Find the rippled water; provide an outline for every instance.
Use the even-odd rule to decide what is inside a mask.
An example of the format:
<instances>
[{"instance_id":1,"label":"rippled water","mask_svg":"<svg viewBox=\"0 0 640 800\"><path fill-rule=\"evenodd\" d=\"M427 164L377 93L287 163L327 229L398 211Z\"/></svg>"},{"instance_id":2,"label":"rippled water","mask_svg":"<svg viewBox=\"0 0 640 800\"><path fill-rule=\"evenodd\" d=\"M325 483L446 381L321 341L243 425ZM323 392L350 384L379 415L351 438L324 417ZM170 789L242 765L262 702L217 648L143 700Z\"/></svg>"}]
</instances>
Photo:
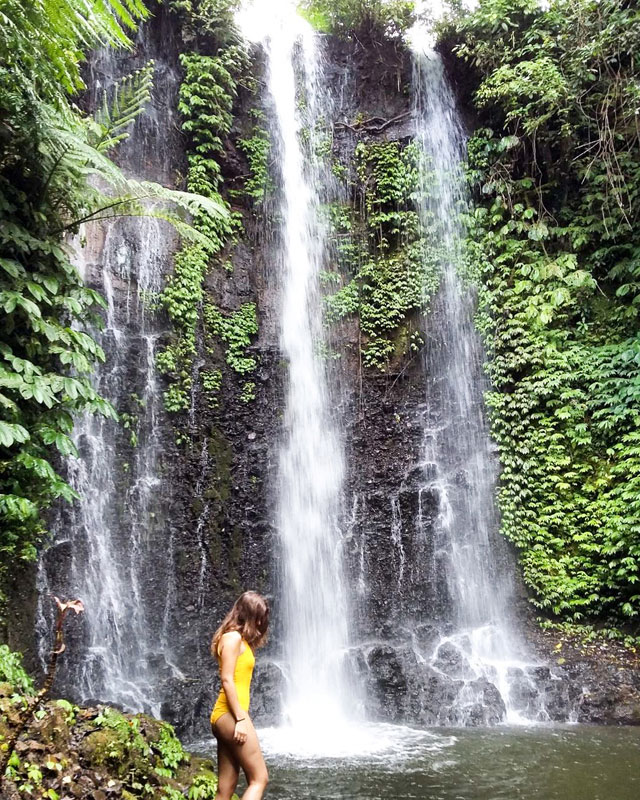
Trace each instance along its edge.
<instances>
[{"instance_id":1,"label":"rippled water","mask_svg":"<svg viewBox=\"0 0 640 800\"><path fill-rule=\"evenodd\" d=\"M269 729L260 732L270 775L270 784L267 795L272 800L378 800L389 798L396 800L512 800L636 800L640 797L640 729L591 727L586 726L436 730L424 731L387 725L365 727L360 739L345 740L337 730L335 739L342 748L342 755L337 754L333 742L327 742L326 756L294 755L285 731Z\"/></svg>"}]
</instances>

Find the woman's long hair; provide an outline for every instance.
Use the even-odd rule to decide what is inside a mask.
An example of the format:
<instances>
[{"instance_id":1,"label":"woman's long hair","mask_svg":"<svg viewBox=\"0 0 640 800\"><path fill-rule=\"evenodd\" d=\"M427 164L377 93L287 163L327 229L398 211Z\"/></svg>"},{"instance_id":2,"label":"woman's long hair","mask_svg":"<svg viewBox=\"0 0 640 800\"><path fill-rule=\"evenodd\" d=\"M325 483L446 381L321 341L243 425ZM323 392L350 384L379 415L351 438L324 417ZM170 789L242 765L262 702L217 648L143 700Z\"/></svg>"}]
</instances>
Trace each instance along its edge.
<instances>
[{"instance_id":1,"label":"woman's long hair","mask_svg":"<svg viewBox=\"0 0 640 800\"><path fill-rule=\"evenodd\" d=\"M260 647L265 643L268 629L270 609L267 602L259 593L252 591L246 591L239 597L214 634L211 646L211 652L215 659L218 655L218 646L222 636L226 633L232 631L238 631L253 650Z\"/></svg>"}]
</instances>

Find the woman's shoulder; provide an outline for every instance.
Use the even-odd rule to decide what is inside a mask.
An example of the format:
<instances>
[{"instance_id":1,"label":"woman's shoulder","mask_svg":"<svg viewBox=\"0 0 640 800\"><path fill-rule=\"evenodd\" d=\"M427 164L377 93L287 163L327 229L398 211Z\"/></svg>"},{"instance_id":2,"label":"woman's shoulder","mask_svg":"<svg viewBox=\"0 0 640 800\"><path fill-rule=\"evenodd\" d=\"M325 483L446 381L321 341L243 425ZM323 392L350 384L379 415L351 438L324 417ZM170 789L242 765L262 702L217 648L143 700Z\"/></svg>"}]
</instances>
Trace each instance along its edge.
<instances>
[{"instance_id":1,"label":"woman's shoulder","mask_svg":"<svg viewBox=\"0 0 640 800\"><path fill-rule=\"evenodd\" d=\"M221 635L217 645L217 654L219 659L224 649L231 654L235 653L239 655L242 639L241 634L237 631L227 631Z\"/></svg>"},{"instance_id":2,"label":"woman's shoulder","mask_svg":"<svg viewBox=\"0 0 640 800\"><path fill-rule=\"evenodd\" d=\"M233 644L240 643L242 640L241 632L233 630L235 631L228 631L221 635L220 641L226 644Z\"/></svg>"}]
</instances>

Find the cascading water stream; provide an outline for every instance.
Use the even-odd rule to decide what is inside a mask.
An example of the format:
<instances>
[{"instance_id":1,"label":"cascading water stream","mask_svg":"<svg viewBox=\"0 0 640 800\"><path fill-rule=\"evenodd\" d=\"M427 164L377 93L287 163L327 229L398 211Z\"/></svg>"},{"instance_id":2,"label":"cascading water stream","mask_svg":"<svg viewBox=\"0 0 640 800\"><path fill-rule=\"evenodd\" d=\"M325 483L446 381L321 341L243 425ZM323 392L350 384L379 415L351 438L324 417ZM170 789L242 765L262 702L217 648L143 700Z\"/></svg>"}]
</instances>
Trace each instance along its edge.
<instances>
[{"instance_id":1,"label":"cascading water stream","mask_svg":"<svg viewBox=\"0 0 640 800\"><path fill-rule=\"evenodd\" d=\"M452 713L429 710L428 724L480 724L498 720L486 714L488 686L498 695L503 720L545 718L544 705L512 619L511 563L500 535L494 502L496 466L483 409L483 353L473 326L474 297L455 270L464 233L457 220L463 200L461 165L464 137L438 55L415 43L415 110L417 139L424 153L421 220L439 231L443 283L427 320L426 395L418 514L402 484L376 497L377 486L360 486L347 509L343 494L346 469L339 414L342 403L326 361L319 274L329 260L322 204L335 198L330 177L314 156L318 127L336 119L326 86L321 40L296 13L294 0L256 0L239 22L249 38L262 43L266 62L266 109L275 164L279 216L271 258L281 292L278 317L281 348L288 367L278 464L276 565L280 576L276 615L286 685L283 728L264 734L268 750L305 756L386 754L393 742L403 748L407 729L360 722L363 703L353 672L371 695L378 690L387 719L415 719L416 709L451 702ZM56 542L43 557L39 576L43 609L48 591L82 597L88 609L61 669L65 692L77 699L98 698L158 714L172 678L180 675L172 665L171 638L190 655L194 642L176 635L176 607L187 579L197 618L205 620L214 576L207 523L213 513L208 494L216 465L206 440L202 442L198 479L191 484L200 513L194 525L196 547L192 570L183 570L190 552L165 515L162 430L167 431L154 365L156 348L163 331L144 305L145 296L160 289L174 242L160 222L135 220L92 229L82 261L87 282L108 298L107 327L98 336L109 358L98 374L98 389L130 417L138 444L127 443L130 433L110 422L91 418L78 423L76 439L82 458L71 464L71 478L83 500L58 520ZM138 125L122 157L130 174L162 180L172 171L169 147L157 130L170 127L165 110L153 119L154 135L139 139ZM447 611L412 604L410 624L403 628L403 595L423 576L445 575ZM373 621L371 641L351 642L355 623L351 605L378 593L382 617ZM106 55L100 63L105 82L113 82L121 68ZM384 517L379 538L366 522L379 504ZM387 547L379 582L370 576L379 546ZM353 575L348 576L342 549L350 541ZM421 563L435 537L436 566ZM428 628L437 628L441 637L432 654ZM48 628L43 614L40 629L43 656ZM393 627L383 618L385 602L393 610ZM162 96L175 100L179 75L170 76L175 90ZM438 498L439 516L433 525L433 498ZM417 529L422 546L411 546ZM398 641L408 631L411 645Z\"/></svg>"},{"instance_id":2,"label":"cascading water stream","mask_svg":"<svg viewBox=\"0 0 640 800\"><path fill-rule=\"evenodd\" d=\"M441 284L428 317L425 363L427 390L423 441L425 490L435 491L440 503L435 528L436 573L444 573L451 612L450 628L435 647L431 665L440 665L449 659L457 676L466 682L454 701L453 717L460 725L481 719L487 681L499 691L504 705L503 719L510 723L545 718L544 704L526 671L536 669L526 655L513 618L514 589L510 575L514 569L499 531L499 521L495 501L497 462L492 448L483 401L487 382L483 372L484 352L474 325L475 295L459 273L465 234L462 217L466 202L463 171L464 134L440 56L431 47L427 34L419 29L413 31L414 83L414 111L417 139L422 151L420 215L425 226L435 219L440 254Z\"/></svg>"},{"instance_id":3,"label":"cascading water stream","mask_svg":"<svg viewBox=\"0 0 640 800\"><path fill-rule=\"evenodd\" d=\"M169 627L174 586L173 541L166 541L162 525L161 476L159 471L162 455L162 397L155 365L160 329L146 305L147 298L160 291L175 234L158 219L135 219L90 226L86 231L87 243L77 254L77 266L87 284L99 290L108 302L104 330L93 333L108 358L95 374L96 388L121 412L126 411L121 423L88 416L77 422L74 437L80 458L68 460L68 477L81 499L71 508L62 511L55 525L56 539L41 559L39 574L40 613L39 628L41 655L45 660L50 626L48 620L49 592L82 598L86 610L81 623L81 641L74 641L64 661L60 678L70 696L80 700L101 699L135 710L147 710L159 716L162 699L157 691L160 676L176 672L171 665ZM161 177L169 157L164 148L158 148L154 174L148 175L143 152L147 127L156 123L146 114L120 154L129 172L144 177ZM120 77L122 66L113 52L101 51L93 56L91 87L96 97Z\"/></svg>"},{"instance_id":4,"label":"cascading water stream","mask_svg":"<svg viewBox=\"0 0 640 800\"><path fill-rule=\"evenodd\" d=\"M349 610L342 559L341 496L344 468L342 447L333 412L326 368L319 354L323 340L321 297L317 278L326 254L326 242L320 219L319 196L323 178L314 164L313 148L316 125L330 114L323 86L322 63L316 35L289 1L255 3L240 22L248 37L262 41L267 61L267 86L272 105L271 134L275 142L280 172L282 229L276 255L282 282L281 319L281 345L288 364L283 440L280 448L278 490L278 525L282 556L282 608L284 651L288 682L284 713L292 734L290 740L312 751L336 744L326 736L352 724L358 708L357 693L344 664L348 644ZM309 142L307 151L302 142L303 128Z\"/></svg>"}]
</instances>

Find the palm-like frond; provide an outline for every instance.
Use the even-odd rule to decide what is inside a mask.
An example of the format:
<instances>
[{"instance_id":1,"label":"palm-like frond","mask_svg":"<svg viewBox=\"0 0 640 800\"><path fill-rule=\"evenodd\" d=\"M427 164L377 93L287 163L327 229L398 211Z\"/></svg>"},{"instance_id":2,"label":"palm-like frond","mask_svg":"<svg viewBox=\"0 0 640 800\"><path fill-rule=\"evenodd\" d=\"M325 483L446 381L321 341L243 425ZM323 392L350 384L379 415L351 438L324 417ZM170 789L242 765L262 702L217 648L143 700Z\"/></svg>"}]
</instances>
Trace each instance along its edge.
<instances>
[{"instance_id":1,"label":"palm-like frond","mask_svg":"<svg viewBox=\"0 0 640 800\"><path fill-rule=\"evenodd\" d=\"M145 67L120 81L109 98L104 99L96 120L75 116L71 121L49 105L37 102L34 106L39 130L39 154L45 179L43 188L60 217L60 229L51 232L55 235L76 229L83 223L125 216L151 216L169 221L183 238L211 249L213 244L206 235L189 225L189 219L201 214L217 218L226 217L229 213L221 202L197 194L167 188L157 183L129 178L105 153L128 134L126 129L137 117L150 94L153 66L150 62Z\"/></svg>"},{"instance_id":2,"label":"palm-like frond","mask_svg":"<svg viewBox=\"0 0 640 800\"><path fill-rule=\"evenodd\" d=\"M157 183L128 178L115 163L83 137L83 128L72 131L57 124L56 114L49 109L47 115L50 125L42 139L41 152L44 166L47 170L50 195L59 206L63 221L60 231L75 230L82 223L124 216L150 216L163 219L171 223L184 238L207 247L213 246L206 235L195 230L188 222L189 218L202 213L212 217L226 217L229 213L220 202L197 194L167 188ZM82 186L81 202L74 203L69 186Z\"/></svg>"},{"instance_id":3,"label":"palm-like frond","mask_svg":"<svg viewBox=\"0 0 640 800\"><path fill-rule=\"evenodd\" d=\"M189 219L198 213L204 213L212 217L223 218L228 216L228 212L222 204L199 195L169 189L153 182L130 181L126 183L127 192L120 195L97 194L92 205L88 206L83 216L68 223L67 229L75 229L81 224L98 221L111 220L126 216L149 217L164 220L173 226L182 238L192 243L200 245L209 250L213 249L213 242L203 233L190 224Z\"/></svg>"},{"instance_id":4,"label":"palm-like frond","mask_svg":"<svg viewBox=\"0 0 640 800\"><path fill-rule=\"evenodd\" d=\"M96 122L101 130L100 135L94 146L101 153L106 153L129 135L127 129L143 111L146 104L150 98L153 81L154 62L150 60L144 67L126 76L116 83L110 90L104 92L101 106L94 117Z\"/></svg>"},{"instance_id":5,"label":"palm-like frond","mask_svg":"<svg viewBox=\"0 0 640 800\"><path fill-rule=\"evenodd\" d=\"M83 86L78 67L83 57L82 51L102 46L132 47L125 29L134 30L137 22L149 16L143 0L43 0L26 3L22 0L2 0L0 7L0 52L9 55L8 68L2 79L10 79L13 84L25 87L38 85L39 96L62 108L65 104L65 93L73 93Z\"/></svg>"}]
</instances>

